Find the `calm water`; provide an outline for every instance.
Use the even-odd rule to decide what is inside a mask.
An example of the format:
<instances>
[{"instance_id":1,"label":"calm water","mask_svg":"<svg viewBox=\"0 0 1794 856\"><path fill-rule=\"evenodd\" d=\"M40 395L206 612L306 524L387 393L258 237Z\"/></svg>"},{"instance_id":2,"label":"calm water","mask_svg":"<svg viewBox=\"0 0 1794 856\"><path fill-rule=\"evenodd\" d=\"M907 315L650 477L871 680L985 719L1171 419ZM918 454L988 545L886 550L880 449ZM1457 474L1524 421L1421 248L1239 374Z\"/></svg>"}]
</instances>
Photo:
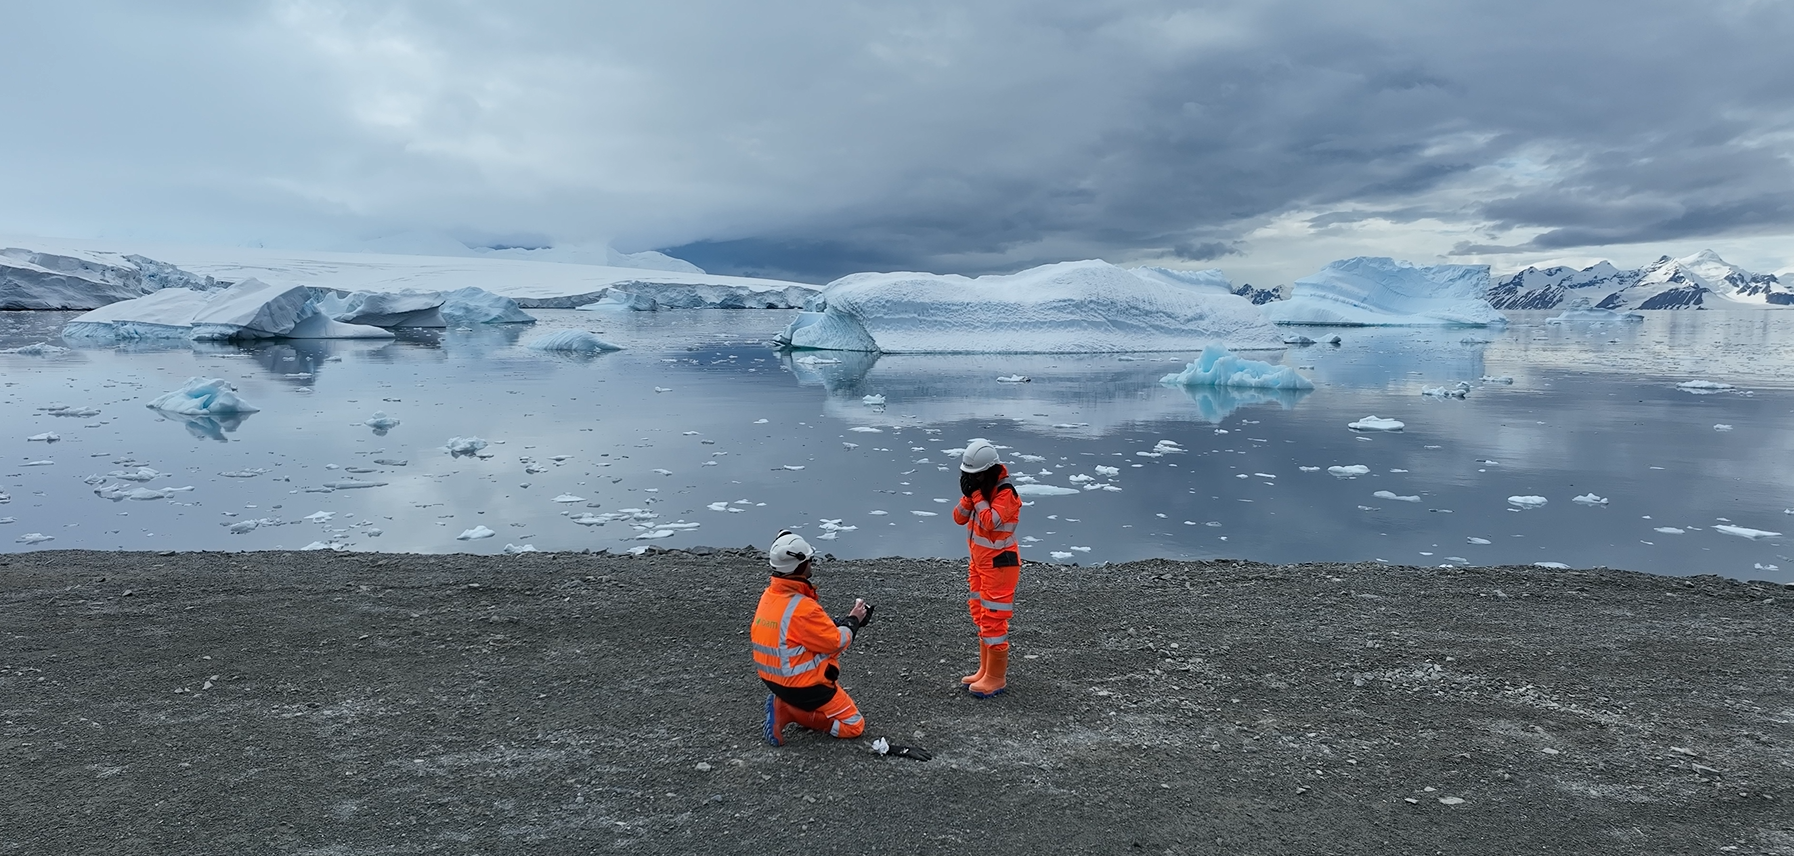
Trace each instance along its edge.
<instances>
[{"instance_id":1,"label":"calm water","mask_svg":"<svg viewBox=\"0 0 1794 856\"><path fill-rule=\"evenodd\" d=\"M265 549L327 544L356 550L497 552L509 544L551 549L764 545L783 526L839 556L962 555L965 541L948 514L957 489L952 450L979 435L1005 446L1014 471L1078 493L1031 498L1021 530L1029 559L1087 564L1152 556L1491 564L1545 562L1794 582L1787 537L1727 535L1718 524L1794 534L1794 380L1794 313L1654 313L1644 325L1559 327L1523 312L1507 330L1342 331L1343 345L1294 348L1271 358L1300 368L1319 388L1299 397L1165 387L1156 382L1194 355L906 357L816 354L835 363L792 363L763 344L790 313L713 311L653 313L545 311L537 327L445 332L386 343L283 342L244 347L78 350L51 356L0 355L0 522L0 548ZM143 405L192 376L228 378L260 412L226 424L165 418ZM518 344L560 326L595 329L628 350L588 358L539 354ZM51 339L70 313L0 313L0 348ZM1371 414L1405 421L1402 433L1354 433L1346 424ZM190 488L159 499L104 499L95 490ZM1465 380L1473 387L1465 400L1424 398L1420 389ZM479 456L453 457L442 447L453 436L489 440ZM1676 389L1678 381L1722 381L1736 388L1702 396ZM402 421L382 437L362 423L378 409ZM143 467L162 474L135 483L113 476ZM1544 508L1519 509L1509 496L1544 496ZM100 411L92 416L53 416L56 404ZM1366 466L1352 479L1328 474L1328 466ZM497 533L483 540L456 540L479 525ZM1592 507L1571 500L1590 492L1609 501ZM886 396L883 409L862 404L865 394ZM57 443L26 440L51 431Z\"/></svg>"}]
</instances>

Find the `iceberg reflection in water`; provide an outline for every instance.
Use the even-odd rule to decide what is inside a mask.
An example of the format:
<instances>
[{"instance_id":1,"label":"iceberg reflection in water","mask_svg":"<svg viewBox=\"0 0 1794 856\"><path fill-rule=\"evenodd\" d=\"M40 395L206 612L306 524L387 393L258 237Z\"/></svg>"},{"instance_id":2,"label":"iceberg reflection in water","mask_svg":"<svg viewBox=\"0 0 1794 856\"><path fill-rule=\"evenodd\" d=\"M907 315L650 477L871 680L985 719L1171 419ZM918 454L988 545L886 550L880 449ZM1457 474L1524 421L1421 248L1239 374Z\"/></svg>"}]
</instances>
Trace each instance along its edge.
<instances>
[{"instance_id":1,"label":"iceberg reflection in water","mask_svg":"<svg viewBox=\"0 0 1794 856\"><path fill-rule=\"evenodd\" d=\"M153 412L164 421L179 423L195 438L220 442L229 442L226 434L236 432L254 413L241 413L226 415L190 415L157 410Z\"/></svg>"},{"instance_id":2,"label":"iceberg reflection in water","mask_svg":"<svg viewBox=\"0 0 1794 856\"><path fill-rule=\"evenodd\" d=\"M1276 404L1283 410L1292 410L1304 398L1313 393L1312 389L1267 389L1224 387L1180 387L1197 408L1197 414L1203 421L1218 425L1242 408L1265 404Z\"/></svg>"}]
</instances>

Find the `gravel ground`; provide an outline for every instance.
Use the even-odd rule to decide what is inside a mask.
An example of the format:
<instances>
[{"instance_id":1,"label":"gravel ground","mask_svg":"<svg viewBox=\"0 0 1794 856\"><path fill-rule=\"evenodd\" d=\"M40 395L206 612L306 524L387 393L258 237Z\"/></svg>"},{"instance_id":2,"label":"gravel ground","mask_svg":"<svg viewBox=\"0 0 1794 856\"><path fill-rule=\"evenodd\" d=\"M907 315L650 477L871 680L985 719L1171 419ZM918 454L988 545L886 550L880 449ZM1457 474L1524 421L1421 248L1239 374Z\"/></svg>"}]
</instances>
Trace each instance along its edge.
<instances>
[{"instance_id":1,"label":"gravel ground","mask_svg":"<svg viewBox=\"0 0 1794 856\"><path fill-rule=\"evenodd\" d=\"M859 594L879 604L877 620L844 659L844 679L877 734L933 751L930 763L870 755L865 743L796 732L776 750L758 738L764 690L753 676L745 632L765 576L760 551L699 549L642 556L39 552L0 559L0 854L819 853L1794 853L1794 590L1709 577L1677 579L1614 571L1148 561L1094 569L1028 564L1018 599L1010 693L988 702L969 698L955 680L976 661L960 562L896 559L826 562L816 574L825 607L841 611Z\"/></svg>"}]
</instances>

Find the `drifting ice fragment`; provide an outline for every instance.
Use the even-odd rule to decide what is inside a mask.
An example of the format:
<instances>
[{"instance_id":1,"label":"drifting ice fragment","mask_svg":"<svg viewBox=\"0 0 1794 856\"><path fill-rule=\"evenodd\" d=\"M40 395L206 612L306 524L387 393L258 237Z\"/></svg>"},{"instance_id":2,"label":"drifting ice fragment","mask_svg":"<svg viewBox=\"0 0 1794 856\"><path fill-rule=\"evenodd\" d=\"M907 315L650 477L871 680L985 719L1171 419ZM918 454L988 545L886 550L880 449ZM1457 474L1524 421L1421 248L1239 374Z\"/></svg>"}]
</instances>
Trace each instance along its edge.
<instances>
[{"instance_id":1,"label":"drifting ice fragment","mask_svg":"<svg viewBox=\"0 0 1794 856\"><path fill-rule=\"evenodd\" d=\"M1001 383L1022 383L1031 382L1031 378L1017 374L1015 375L1000 376L995 379Z\"/></svg>"},{"instance_id":2,"label":"drifting ice fragment","mask_svg":"<svg viewBox=\"0 0 1794 856\"><path fill-rule=\"evenodd\" d=\"M15 539L15 543L30 544L34 544L54 540L54 536L50 536L39 533L27 533Z\"/></svg>"},{"instance_id":3,"label":"drifting ice fragment","mask_svg":"<svg viewBox=\"0 0 1794 856\"><path fill-rule=\"evenodd\" d=\"M1665 526L1663 527L1655 527L1653 531L1664 534L1671 534L1676 535L1685 534L1685 530L1680 528Z\"/></svg>"},{"instance_id":4,"label":"drifting ice fragment","mask_svg":"<svg viewBox=\"0 0 1794 856\"><path fill-rule=\"evenodd\" d=\"M1021 484L1015 485L1016 492L1022 496L1057 496L1072 495L1080 493L1080 489L1063 487L1046 484Z\"/></svg>"},{"instance_id":5,"label":"drifting ice fragment","mask_svg":"<svg viewBox=\"0 0 1794 856\"><path fill-rule=\"evenodd\" d=\"M1713 426L1713 430L1723 432L1728 432L1733 430L1733 425L1720 423Z\"/></svg>"},{"instance_id":6,"label":"drifting ice fragment","mask_svg":"<svg viewBox=\"0 0 1794 856\"><path fill-rule=\"evenodd\" d=\"M1459 381L1454 387L1428 387L1423 389L1421 395L1429 397L1452 398L1465 399L1471 388L1469 382Z\"/></svg>"},{"instance_id":7,"label":"drifting ice fragment","mask_svg":"<svg viewBox=\"0 0 1794 856\"><path fill-rule=\"evenodd\" d=\"M839 365L842 361L838 359L810 354L796 357L793 362L800 364L812 366L827 365Z\"/></svg>"},{"instance_id":8,"label":"drifting ice fragment","mask_svg":"<svg viewBox=\"0 0 1794 856\"><path fill-rule=\"evenodd\" d=\"M27 442L41 442L52 443L60 441L60 436L53 432L45 432L27 438Z\"/></svg>"},{"instance_id":9,"label":"drifting ice fragment","mask_svg":"<svg viewBox=\"0 0 1794 856\"><path fill-rule=\"evenodd\" d=\"M1119 475L1119 468L1111 466L1098 465L1093 467L1093 471L1101 475L1113 477Z\"/></svg>"},{"instance_id":10,"label":"drifting ice fragment","mask_svg":"<svg viewBox=\"0 0 1794 856\"><path fill-rule=\"evenodd\" d=\"M375 411L371 417L364 421L364 425L368 426L378 435L383 435L392 428L400 424L400 420L389 416L382 411Z\"/></svg>"},{"instance_id":11,"label":"drifting ice fragment","mask_svg":"<svg viewBox=\"0 0 1794 856\"><path fill-rule=\"evenodd\" d=\"M585 498L570 494L562 494L555 497L552 501L559 503L573 503L586 501Z\"/></svg>"},{"instance_id":12,"label":"drifting ice fragment","mask_svg":"<svg viewBox=\"0 0 1794 856\"><path fill-rule=\"evenodd\" d=\"M475 455L488 446L488 442L482 438L474 437L452 437L444 446L453 457L470 456Z\"/></svg>"},{"instance_id":13,"label":"drifting ice fragment","mask_svg":"<svg viewBox=\"0 0 1794 856\"><path fill-rule=\"evenodd\" d=\"M1372 415L1348 424L1349 429L1360 431L1401 431L1405 427L1404 423L1397 420L1382 418Z\"/></svg>"},{"instance_id":14,"label":"drifting ice fragment","mask_svg":"<svg viewBox=\"0 0 1794 856\"><path fill-rule=\"evenodd\" d=\"M863 397L862 403L869 406L882 406L886 404L886 399L884 395L880 394L870 394Z\"/></svg>"},{"instance_id":15,"label":"drifting ice fragment","mask_svg":"<svg viewBox=\"0 0 1794 856\"><path fill-rule=\"evenodd\" d=\"M1160 384L1182 386L1231 387L1290 390L1309 390L1314 388L1312 382L1298 375L1292 368L1244 358L1217 344L1208 344L1199 357L1180 372L1163 376L1160 380Z\"/></svg>"},{"instance_id":16,"label":"drifting ice fragment","mask_svg":"<svg viewBox=\"0 0 1794 856\"><path fill-rule=\"evenodd\" d=\"M1473 536L1467 538L1468 543L1480 545L1490 545L1492 542L1488 539Z\"/></svg>"},{"instance_id":17,"label":"drifting ice fragment","mask_svg":"<svg viewBox=\"0 0 1794 856\"><path fill-rule=\"evenodd\" d=\"M1514 378L1510 376L1483 376L1480 380L1484 383L1492 383L1510 385L1514 383Z\"/></svg>"},{"instance_id":18,"label":"drifting ice fragment","mask_svg":"<svg viewBox=\"0 0 1794 856\"><path fill-rule=\"evenodd\" d=\"M1328 472L1337 477L1353 477L1361 475L1366 475L1370 472L1368 466L1364 465L1345 465L1343 466L1331 466L1327 468Z\"/></svg>"},{"instance_id":19,"label":"drifting ice fragment","mask_svg":"<svg viewBox=\"0 0 1794 856\"><path fill-rule=\"evenodd\" d=\"M913 515L923 517L929 517L938 516L938 513L930 511L913 510L909 513Z\"/></svg>"},{"instance_id":20,"label":"drifting ice fragment","mask_svg":"<svg viewBox=\"0 0 1794 856\"><path fill-rule=\"evenodd\" d=\"M1073 557L1073 553L1062 551L1051 551L1050 554L1052 558L1061 560L1068 559Z\"/></svg>"},{"instance_id":21,"label":"drifting ice fragment","mask_svg":"<svg viewBox=\"0 0 1794 856\"><path fill-rule=\"evenodd\" d=\"M46 342L42 342L14 348L0 349L0 354L26 356L48 356L68 352L68 348L51 345Z\"/></svg>"},{"instance_id":22,"label":"drifting ice fragment","mask_svg":"<svg viewBox=\"0 0 1794 856\"><path fill-rule=\"evenodd\" d=\"M1704 380L1694 380L1677 384L1677 389L1697 394L1710 394L1725 390L1734 389L1733 385L1719 382Z\"/></svg>"},{"instance_id":23,"label":"drifting ice fragment","mask_svg":"<svg viewBox=\"0 0 1794 856\"><path fill-rule=\"evenodd\" d=\"M457 540L476 540L493 537L496 533L492 530L483 525L477 525L474 528L465 530L460 535L456 536Z\"/></svg>"},{"instance_id":24,"label":"drifting ice fragment","mask_svg":"<svg viewBox=\"0 0 1794 856\"><path fill-rule=\"evenodd\" d=\"M559 330L537 337L524 346L531 350L553 352L597 353L622 350L622 347L601 339L591 332L582 330Z\"/></svg>"},{"instance_id":25,"label":"drifting ice fragment","mask_svg":"<svg viewBox=\"0 0 1794 856\"><path fill-rule=\"evenodd\" d=\"M526 553L530 553L541 552L531 544L516 545L507 543L502 550L503 555L516 555Z\"/></svg>"},{"instance_id":26,"label":"drifting ice fragment","mask_svg":"<svg viewBox=\"0 0 1794 856\"><path fill-rule=\"evenodd\" d=\"M309 515L302 519L318 523L328 522L335 516L335 512L319 511Z\"/></svg>"},{"instance_id":27,"label":"drifting ice fragment","mask_svg":"<svg viewBox=\"0 0 1794 856\"><path fill-rule=\"evenodd\" d=\"M1552 569L1569 569L1569 565L1559 562L1545 561L1531 563L1533 566L1538 567Z\"/></svg>"},{"instance_id":28,"label":"drifting ice fragment","mask_svg":"<svg viewBox=\"0 0 1794 856\"><path fill-rule=\"evenodd\" d=\"M1274 323L1361 326L1483 326L1505 324L1506 320L1484 297L1491 286L1487 265L1452 265L1418 266L1388 258L1359 257L1331 262L1319 272L1295 281L1290 299L1265 304L1263 316Z\"/></svg>"},{"instance_id":29,"label":"drifting ice fragment","mask_svg":"<svg viewBox=\"0 0 1794 856\"><path fill-rule=\"evenodd\" d=\"M1299 470L1303 472L1316 472L1320 470L1320 467L1306 466L1299 466Z\"/></svg>"},{"instance_id":30,"label":"drifting ice fragment","mask_svg":"<svg viewBox=\"0 0 1794 856\"><path fill-rule=\"evenodd\" d=\"M1421 497L1417 495L1399 495L1387 490L1378 490L1372 496L1379 498L1407 502L1416 503L1421 501Z\"/></svg>"},{"instance_id":31,"label":"drifting ice fragment","mask_svg":"<svg viewBox=\"0 0 1794 856\"><path fill-rule=\"evenodd\" d=\"M1588 505L1608 505L1609 499L1590 493L1574 497L1572 501L1578 503Z\"/></svg>"},{"instance_id":32,"label":"drifting ice fragment","mask_svg":"<svg viewBox=\"0 0 1794 856\"><path fill-rule=\"evenodd\" d=\"M1782 533L1756 529L1728 524L1718 524L1711 527L1716 531L1752 540L1763 538L1779 537Z\"/></svg>"},{"instance_id":33,"label":"drifting ice fragment","mask_svg":"<svg viewBox=\"0 0 1794 856\"><path fill-rule=\"evenodd\" d=\"M195 416L218 416L259 412L259 408L250 405L237 396L233 385L221 379L190 377L181 388L158 397L147 404L149 408L180 415Z\"/></svg>"},{"instance_id":34,"label":"drifting ice fragment","mask_svg":"<svg viewBox=\"0 0 1794 856\"><path fill-rule=\"evenodd\" d=\"M1548 502L1546 498L1534 495L1518 495L1508 497L1507 502L1512 505L1525 509L1531 509L1545 506Z\"/></svg>"}]
</instances>

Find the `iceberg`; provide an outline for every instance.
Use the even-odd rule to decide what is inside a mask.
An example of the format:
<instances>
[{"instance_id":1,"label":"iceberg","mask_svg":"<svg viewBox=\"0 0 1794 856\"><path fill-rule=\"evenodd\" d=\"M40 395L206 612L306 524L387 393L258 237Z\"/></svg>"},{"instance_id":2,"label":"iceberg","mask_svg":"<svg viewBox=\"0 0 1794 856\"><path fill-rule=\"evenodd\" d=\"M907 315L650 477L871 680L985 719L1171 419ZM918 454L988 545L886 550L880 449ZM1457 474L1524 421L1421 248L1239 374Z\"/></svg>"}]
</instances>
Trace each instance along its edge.
<instances>
[{"instance_id":1,"label":"iceberg","mask_svg":"<svg viewBox=\"0 0 1794 856\"><path fill-rule=\"evenodd\" d=\"M145 406L152 409L181 416L226 416L259 412L257 408L244 401L236 394L234 386L223 379L190 377L180 389L158 396Z\"/></svg>"},{"instance_id":2,"label":"iceberg","mask_svg":"<svg viewBox=\"0 0 1794 856\"><path fill-rule=\"evenodd\" d=\"M69 349L53 345L46 342L36 343L13 348L0 349L0 354L24 356L51 356L67 352Z\"/></svg>"},{"instance_id":3,"label":"iceberg","mask_svg":"<svg viewBox=\"0 0 1794 856\"><path fill-rule=\"evenodd\" d=\"M142 256L106 252L76 251L43 252L18 248L0 249L0 310L89 310L172 287L207 289L217 286L215 281Z\"/></svg>"},{"instance_id":4,"label":"iceberg","mask_svg":"<svg viewBox=\"0 0 1794 856\"><path fill-rule=\"evenodd\" d=\"M399 419L389 416L383 411L375 411L363 424L372 429L376 436L383 436L393 428L402 423Z\"/></svg>"},{"instance_id":5,"label":"iceberg","mask_svg":"<svg viewBox=\"0 0 1794 856\"><path fill-rule=\"evenodd\" d=\"M1105 262L1092 260L1051 264L1008 275L973 278L922 273L861 273L835 280L775 340L789 348L896 353L1084 353L1188 350L1196 345L1218 342L1234 348L1271 349L1281 346L1275 331L1250 301L1214 288L1145 278Z\"/></svg>"},{"instance_id":6,"label":"iceberg","mask_svg":"<svg viewBox=\"0 0 1794 856\"><path fill-rule=\"evenodd\" d=\"M1507 503L1523 509L1530 509L1539 508L1544 506L1549 502L1546 498L1535 495L1516 495L1507 498Z\"/></svg>"},{"instance_id":7,"label":"iceberg","mask_svg":"<svg viewBox=\"0 0 1794 856\"><path fill-rule=\"evenodd\" d=\"M1296 280L1289 300L1269 303L1264 308L1265 317L1275 323L1342 326L1485 326L1503 324L1507 321L1485 298L1490 288L1489 267L1482 265L1452 265L1418 266L1384 257L1358 257L1330 263L1316 274Z\"/></svg>"},{"instance_id":8,"label":"iceberg","mask_svg":"<svg viewBox=\"0 0 1794 856\"><path fill-rule=\"evenodd\" d=\"M801 309L822 290L816 286L770 281L758 282L716 283L646 282L618 282L611 286L599 301L579 307L586 310L623 308L636 311L654 311L688 309Z\"/></svg>"},{"instance_id":9,"label":"iceberg","mask_svg":"<svg viewBox=\"0 0 1794 856\"><path fill-rule=\"evenodd\" d=\"M589 331L568 329L550 332L525 344L526 349L541 351L592 353L622 350L620 346L613 344L599 338Z\"/></svg>"},{"instance_id":10,"label":"iceberg","mask_svg":"<svg viewBox=\"0 0 1794 856\"><path fill-rule=\"evenodd\" d=\"M1348 424L1349 428L1356 431L1402 431L1405 427L1405 423L1397 420L1379 417L1372 415Z\"/></svg>"},{"instance_id":11,"label":"iceberg","mask_svg":"<svg viewBox=\"0 0 1794 856\"><path fill-rule=\"evenodd\" d=\"M445 445L446 450L454 457L474 456L487 447L488 443L485 439L476 437L457 437L450 439Z\"/></svg>"},{"instance_id":12,"label":"iceberg","mask_svg":"<svg viewBox=\"0 0 1794 856\"><path fill-rule=\"evenodd\" d=\"M523 311L517 300L476 287L465 287L444 293L440 312L443 319L450 324L490 324L535 323L537 319Z\"/></svg>"},{"instance_id":13,"label":"iceberg","mask_svg":"<svg viewBox=\"0 0 1794 856\"><path fill-rule=\"evenodd\" d=\"M183 288L168 288L144 296L113 303L93 310L71 320L64 327L61 334L66 341L100 344L159 339L186 339L190 333L193 316L204 306L211 294Z\"/></svg>"},{"instance_id":14,"label":"iceberg","mask_svg":"<svg viewBox=\"0 0 1794 856\"><path fill-rule=\"evenodd\" d=\"M1071 488L1039 483L1026 483L1013 486L1019 496L1040 497L1061 496L1080 494L1082 490L1075 488Z\"/></svg>"},{"instance_id":15,"label":"iceberg","mask_svg":"<svg viewBox=\"0 0 1794 856\"><path fill-rule=\"evenodd\" d=\"M270 338L393 338L392 334L377 327L339 322L319 312L315 290L307 286L264 282L251 278L212 295L191 319L191 339L202 341L216 341Z\"/></svg>"},{"instance_id":16,"label":"iceberg","mask_svg":"<svg viewBox=\"0 0 1794 856\"><path fill-rule=\"evenodd\" d=\"M317 300L317 311L339 322L385 328L440 328L448 326L441 312L444 300L443 293L411 289L405 289L395 292L355 292L347 294L329 294Z\"/></svg>"},{"instance_id":17,"label":"iceberg","mask_svg":"<svg viewBox=\"0 0 1794 856\"><path fill-rule=\"evenodd\" d=\"M1236 355L1220 345L1207 345L1197 360L1192 362L1181 372L1163 376L1159 383L1167 385L1225 387L1290 390L1310 390L1314 388L1311 382L1297 374L1292 368L1244 358Z\"/></svg>"}]
</instances>

